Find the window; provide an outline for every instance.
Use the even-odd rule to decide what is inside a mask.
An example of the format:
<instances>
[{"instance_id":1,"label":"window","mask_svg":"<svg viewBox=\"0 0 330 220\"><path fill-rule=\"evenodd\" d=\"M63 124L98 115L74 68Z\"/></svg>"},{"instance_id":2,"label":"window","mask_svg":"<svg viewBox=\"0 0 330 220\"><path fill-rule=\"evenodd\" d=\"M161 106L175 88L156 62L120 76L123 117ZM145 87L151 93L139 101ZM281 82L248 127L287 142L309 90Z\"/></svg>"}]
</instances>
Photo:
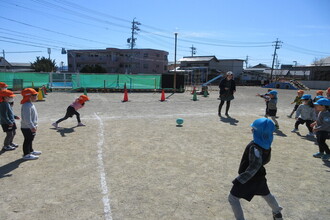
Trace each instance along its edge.
<instances>
[{"instance_id":1,"label":"window","mask_svg":"<svg viewBox=\"0 0 330 220\"><path fill-rule=\"evenodd\" d=\"M143 68L146 69L148 69L148 64L143 64Z\"/></svg>"},{"instance_id":2,"label":"window","mask_svg":"<svg viewBox=\"0 0 330 220\"><path fill-rule=\"evenodd\" d=\"M156 68L159 68L159 64L158 65L157 63Z\"/></svg>"},{"instance_id":3,"label":"window","mask_svg":"<svg viewBox=\"0 0 330 220\"><path fill-rule=\"evenodd\" d=\"M156 54L156 57L160 57L160 54Z\"/></svg>"},{"instance_id":4,"label":"window","mask_svg":"<svg viewBox=\"0 0 330 220\"><path fill-rule=\"evenodd\" d=\"M144 53L144 57L147 58L148 57L148 53Z\"/></svg>"}]
</instances>

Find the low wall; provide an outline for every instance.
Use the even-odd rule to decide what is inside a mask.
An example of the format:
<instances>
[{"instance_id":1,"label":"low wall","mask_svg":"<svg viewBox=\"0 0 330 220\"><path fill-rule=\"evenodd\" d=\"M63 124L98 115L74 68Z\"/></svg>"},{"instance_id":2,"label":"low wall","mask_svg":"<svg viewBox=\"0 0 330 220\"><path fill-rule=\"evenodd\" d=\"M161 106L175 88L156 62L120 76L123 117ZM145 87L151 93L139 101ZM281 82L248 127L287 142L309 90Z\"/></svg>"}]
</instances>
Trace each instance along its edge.
<instances>
[{"instance_id":1,"label":"low wall","mask_svg":"<svg viewBox=\"0 0 330 220\"><path fill-rule=\"evenodd\" d=\"M304 84L306 86L311 89L317 89L324 90L330 87L330 81L306 81L300 80L300 82Z\"/></svg>"}]
</instances>

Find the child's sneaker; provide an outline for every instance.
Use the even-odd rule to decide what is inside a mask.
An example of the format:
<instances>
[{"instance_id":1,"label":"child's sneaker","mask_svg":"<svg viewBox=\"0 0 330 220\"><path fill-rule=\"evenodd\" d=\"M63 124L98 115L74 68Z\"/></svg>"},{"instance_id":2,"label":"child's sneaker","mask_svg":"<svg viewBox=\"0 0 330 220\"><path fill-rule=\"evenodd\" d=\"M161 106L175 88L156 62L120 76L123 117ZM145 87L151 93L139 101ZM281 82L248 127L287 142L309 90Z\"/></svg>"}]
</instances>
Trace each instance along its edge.
<instances>
[{"instance_id":1,"label":"child's sneaker","mask_svg":"<svg viewBox=\"0 0 330 220\"><path fill-rule=\"evenodd\" d=\"M56 128L58 128L58 124L56 123L52 123L52 127L53 126Z\"/></svg>"},{"instance_id":2,"label":"child's sneaker","mask_svg":"<svg viewBox=\"0 0 330 220\"><path fill-rule=\"evenodd\" d=\"M2 149L2 150L7 151L11 151L17 149L15 147L8 145L9 146L4 146Z\"/></svg>"},{"instance_id":3,"label":"child's sneaker","mask_svg":"<svg viewBox=\"0 0 330 220\"><path fill-rule=\"evenodd\" d=\"M292 133L297 132L300 130L298 129L294 129L290 132L294 132Z\"/></svg>"},{"instance_id":4,"label":"child's sneaker","mask_svg":"<svg viewBox=\"0 0 330 220\"><path fill-rule=\"evenodd\" d=\"M318 158L322 158L324 155L324 153L319 152L315 154L313 154L313 157Z\"/></svg>"},{"instance_id":5,"label":"child's sneaker","mask_svg":"<svg viewBox=\"0 0 330 220\"><path fill-rule=\"evenodd\" d=\"M41 155L43 153L40 151L34 151L29 154L31 154L37 156L37 155Z\"/></svg>"},{"instance_id":6,"label":"child's sneaker","mask_svg":"<svg viewBox=\"0 0 330 220\"><path fill-rule=\"evenodd\" d=\"M19 145L14 143L12 143L11 146L15 148L19 147Z\"/></svg>"},{"instance_id":7,"label":"child's sneaker","mask_svg":"<svg viewBox=\"0 0 330 220\"><path fill-rule=\"evenodd\" d=\"M273 215L273 219L276 220L283 220L281 212L275 214L274 212Z\"/></svg>"},{"instance_id":8,"label":"child's sneaker","mask_svg":"<svg viewBox=\"0 0 330 220\"><path fill-rule=\"evenodd\" d=\"M292 118L292 116L291 115L287 115L288 118Z\"/></svg>"},{"instance_id":9,"label":"child's sneaker","mask_svg":"<svg viewBox=\"0 0 330 220\"><path fill-rule=\"evenodd\" d=\"M86 125L80 122L79 122L77 126L86 126Z\"/></svg>"},{"instance_id":10,"label":"child's sneaker","mask_svg":"<svg viewBox=\"0 0 330 220\"><path fill-rule=\"evenodd\" d=\"M35 160L39 158L39 157L32 154L28 154L22 157L24 158L22 159L27 160Z\"/></svg>"},{"instance_id":11,"label":"child's sneaker","mask_svg":"<svg viewBox=\"0 0 330 220\"><path fill-rule=\"evenodd\" d=\"M323 160L329 160L330 158L330 154L325 154L320 158Z\"/></svg>"}]
</instances>

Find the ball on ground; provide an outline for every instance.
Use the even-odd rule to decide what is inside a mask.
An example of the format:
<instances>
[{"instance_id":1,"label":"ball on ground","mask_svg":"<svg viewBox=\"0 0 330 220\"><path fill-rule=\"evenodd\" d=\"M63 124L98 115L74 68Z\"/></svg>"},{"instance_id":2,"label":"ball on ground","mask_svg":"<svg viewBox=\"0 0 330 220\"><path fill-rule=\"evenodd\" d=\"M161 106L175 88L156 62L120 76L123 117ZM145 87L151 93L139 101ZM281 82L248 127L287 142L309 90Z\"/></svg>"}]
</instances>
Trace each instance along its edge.
<instances>
[{"instance_id":1,"label":"ball on ground","mask_svg":"<svg viewBox=\"0 0 330 220\"><path fill-rule=\"evenodd\" d=\"M176 122L178 125L182 125L184 121L182 118L178 118L176 121Z\"/></svg>"}]
</instances>

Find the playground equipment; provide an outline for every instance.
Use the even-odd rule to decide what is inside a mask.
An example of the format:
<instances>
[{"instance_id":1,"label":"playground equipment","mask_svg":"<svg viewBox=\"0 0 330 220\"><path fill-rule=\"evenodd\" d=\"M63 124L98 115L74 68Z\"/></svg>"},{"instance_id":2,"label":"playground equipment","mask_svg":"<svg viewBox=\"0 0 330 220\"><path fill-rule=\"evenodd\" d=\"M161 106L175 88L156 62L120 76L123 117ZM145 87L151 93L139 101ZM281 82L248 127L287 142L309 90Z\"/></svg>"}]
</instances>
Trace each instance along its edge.
<instances>
[{"instance_id":1,"label":"playground equipment","mask_svg":"<svg viewBox=\"0 0 330 220\"><path fill-rule=\"evenodd\" d=\"M276 82L272 82L264 86L263 88L269 88L284 89L300 90L299 89L305 90L309 90L309 88L301 83L297 81L293 80L289 80L291 81L284 81Z\"/></svg>"}]
</instances>

